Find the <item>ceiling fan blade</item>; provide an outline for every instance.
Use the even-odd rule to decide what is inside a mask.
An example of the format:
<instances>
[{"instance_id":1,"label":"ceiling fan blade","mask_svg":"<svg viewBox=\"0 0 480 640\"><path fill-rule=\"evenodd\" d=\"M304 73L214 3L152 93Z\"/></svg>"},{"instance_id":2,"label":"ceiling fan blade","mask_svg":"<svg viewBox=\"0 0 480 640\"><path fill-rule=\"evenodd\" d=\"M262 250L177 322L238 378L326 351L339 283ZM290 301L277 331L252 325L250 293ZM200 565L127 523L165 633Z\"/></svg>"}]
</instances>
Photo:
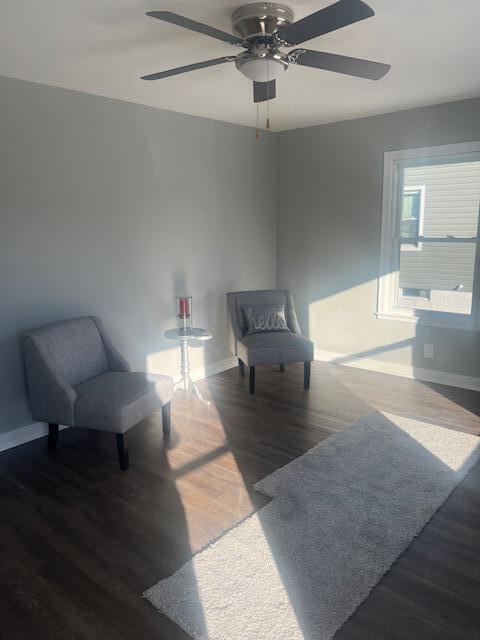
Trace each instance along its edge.
<instances>
[{"instance_id":1,"label":"ceiling fan blade","mask_svg":"<svg viewBox=\"0 0 480 640\"><path fill-rule=\"evenodd\" d=\"M242 45L244 41L234 35L215 28L168 11L154 11L145 13L148 16L153 17L199 33L213 37L227 43L237 45Z\"/></svg>"},{"instance_id":2,"label":"ceiling fan blade","mask_svg":"<svg viewBox=\"0 0 480 640\"><path fill-rule=\"evenodd\" d=\"M384 76L390 69L390 65L367 60L328 53L309 50L298 49L290 52L291 61L301 65L353 76L374 80L378 80Z\"/></svg>"},{"instance_id":3,"label":"ceiling fan blade","mask_svg":"<svg viewBox=\"0 0 480 640\"><path fill-rule=\"evenodd\" d=\"M253 82L254 100L255 103L270 100L276 97L276 84L275 79L267 82Z\"/></svg>"},{"instance_id":4,"label":"ceiling fan blade","mask_svg":"<svg viewBox=\"0 0 480 640\"><path fill-rule=\"evenodd\" d=\"M340 0L333 4L291 24L279 28L276 33L279 39L283 42L292 45L297 45L316 37L373 16L374 12L368 5L361 0Z\"/></svg>"},{"instance_id":5,"label":"ceiling fan blade","mask_svg":"<svg viewBox=\"0 0 480 640\"><path fill-rule=\"evenodd\" d=\"M232 62L235 58L233 57L224 57L192 64L147 75L140 78L144 80L156 80L199 69L217 65L227 62Z\"/></svg>"}]
</instances>

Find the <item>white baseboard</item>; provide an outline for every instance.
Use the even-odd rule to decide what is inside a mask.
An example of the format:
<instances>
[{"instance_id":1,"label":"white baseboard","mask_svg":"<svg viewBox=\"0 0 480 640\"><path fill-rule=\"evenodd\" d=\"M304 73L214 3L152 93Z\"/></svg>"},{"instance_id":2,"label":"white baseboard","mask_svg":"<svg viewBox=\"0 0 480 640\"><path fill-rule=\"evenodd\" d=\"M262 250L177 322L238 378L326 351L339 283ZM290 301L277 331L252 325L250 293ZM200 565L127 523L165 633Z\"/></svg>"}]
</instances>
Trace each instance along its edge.
<instances>
[{"instance_id":1,"label":"white baseboard","mask_svg":"<svg viewBox=\"0 0 480 640\"><path fill-rule=\"evenodd\" d=\"M316 349L314 359L335 364L342 365L388 374L440 384L468 389L476 391L480 391L480 378L473 377L421 368L384 361Z\"/></svg>"},{"instance_id":2,"label":"white baseboard","mask_svg":"<svg viewBox=\"0 0 480 640\"><path fill-rule=\"evenodd\" d=\"M36 422L29 425L24 426L0 435L0 452L15 447L42 437L48 434L48 427L46 423ZM68 428L67 426L60 426L61 430Z\"/></svg>"},{"instance_id":3,"label":"white baseboard","mask_svg":"<svg viewBox=\"0 0 480 640\"><path fill-rule=\"evenodd\" d=\"M29 425L15 429L0 435L0 452L29 442L44 436L48 434L48 427L46 423L36 422ZM237 366L238 364L237 358L232 357L201 367L191 370L191 376L193 380L200 380ZM60 429L69 428L61 425Z\"/></svg>"}]
</instances>

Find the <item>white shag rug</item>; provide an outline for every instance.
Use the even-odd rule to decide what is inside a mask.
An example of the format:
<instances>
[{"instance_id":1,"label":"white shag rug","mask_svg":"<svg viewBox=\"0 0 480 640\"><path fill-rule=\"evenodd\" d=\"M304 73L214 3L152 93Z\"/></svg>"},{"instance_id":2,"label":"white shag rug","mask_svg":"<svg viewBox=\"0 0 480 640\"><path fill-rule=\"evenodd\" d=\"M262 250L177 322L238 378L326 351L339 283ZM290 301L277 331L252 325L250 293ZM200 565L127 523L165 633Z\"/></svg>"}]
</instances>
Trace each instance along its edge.
<instances>
[{"instance_id":1,"label":"white shag rug","mask_svg":"<svg viewBox=\"0 0 480 640\"><path fill-rule=\"evenodd\" d=\"M193 557L174 574L151 587L144 595L162 613L168 616L196 640L330 640L404 551L470 469L480 458L480 438L437 426L388 414L372 413L345 430L330 437L299 458L256 484L254 488L273 498L272 502Z\"/></svg>"}]
</instances>

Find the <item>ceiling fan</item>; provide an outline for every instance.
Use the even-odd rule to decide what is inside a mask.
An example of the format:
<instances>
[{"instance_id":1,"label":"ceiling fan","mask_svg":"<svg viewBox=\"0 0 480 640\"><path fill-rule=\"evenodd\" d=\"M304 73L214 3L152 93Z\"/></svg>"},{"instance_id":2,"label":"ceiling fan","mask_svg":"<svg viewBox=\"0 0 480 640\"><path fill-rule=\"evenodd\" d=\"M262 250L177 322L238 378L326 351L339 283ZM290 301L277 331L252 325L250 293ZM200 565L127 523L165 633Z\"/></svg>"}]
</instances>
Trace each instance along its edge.
<instances>
[{"instance_id":1,"label":"ceiling fan","mask_svg":"<svg viewBox=\"0 0 480 640\"><path fill-rule=\"evenodd\" d=\"M151 11L146 15L216 38L226 43L244 48L238 55L221 57L143 76L143 80L156 80L199 69L234 61L238 70L253 82L253 96L256 103L276 98L276 81L291 63L378 81L389 71L390 65L356 58L299 48L286 52L281 49L302 44L311 39L373 16L374 12L363 0L339 0L333 4L295 22L292 10L284 5L271 2L259 2L242 6L232 13L232 29L236 35L231 34L168 11Z\"/></svg>"}]
</instances>

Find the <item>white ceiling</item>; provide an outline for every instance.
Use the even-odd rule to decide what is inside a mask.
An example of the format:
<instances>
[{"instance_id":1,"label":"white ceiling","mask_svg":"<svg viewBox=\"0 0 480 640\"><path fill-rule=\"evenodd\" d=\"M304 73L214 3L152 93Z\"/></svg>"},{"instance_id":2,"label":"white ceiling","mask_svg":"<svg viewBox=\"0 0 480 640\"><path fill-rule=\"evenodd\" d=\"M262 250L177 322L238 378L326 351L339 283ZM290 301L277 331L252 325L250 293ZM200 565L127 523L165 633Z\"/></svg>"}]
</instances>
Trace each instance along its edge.
<instances>
[{"instance_id":1,"label":"white ceiling","mask_svg":"<svg viewBox=\"0 0 480 640\"><path fill-rule=\"evenodd\" d=\"M211 38L144 16L147 10L170 10L222 29L231 31L230 14L243 0L36 0L0 0L0 74L185 113L253 126L256 118L250 82L231 63L153 82L141 81L140 75L225 55L236 55L238 49ZM273 130L283 130L480 95L480 0L369 0L376 13L374 17L310 41L308 48L381 61L393 65L390 73L382 80L375 82L292 65L277 83L277 99L270 104ZM297 19L330 4L330 0L290 0Z\"/></svg>"}]
</instances>

